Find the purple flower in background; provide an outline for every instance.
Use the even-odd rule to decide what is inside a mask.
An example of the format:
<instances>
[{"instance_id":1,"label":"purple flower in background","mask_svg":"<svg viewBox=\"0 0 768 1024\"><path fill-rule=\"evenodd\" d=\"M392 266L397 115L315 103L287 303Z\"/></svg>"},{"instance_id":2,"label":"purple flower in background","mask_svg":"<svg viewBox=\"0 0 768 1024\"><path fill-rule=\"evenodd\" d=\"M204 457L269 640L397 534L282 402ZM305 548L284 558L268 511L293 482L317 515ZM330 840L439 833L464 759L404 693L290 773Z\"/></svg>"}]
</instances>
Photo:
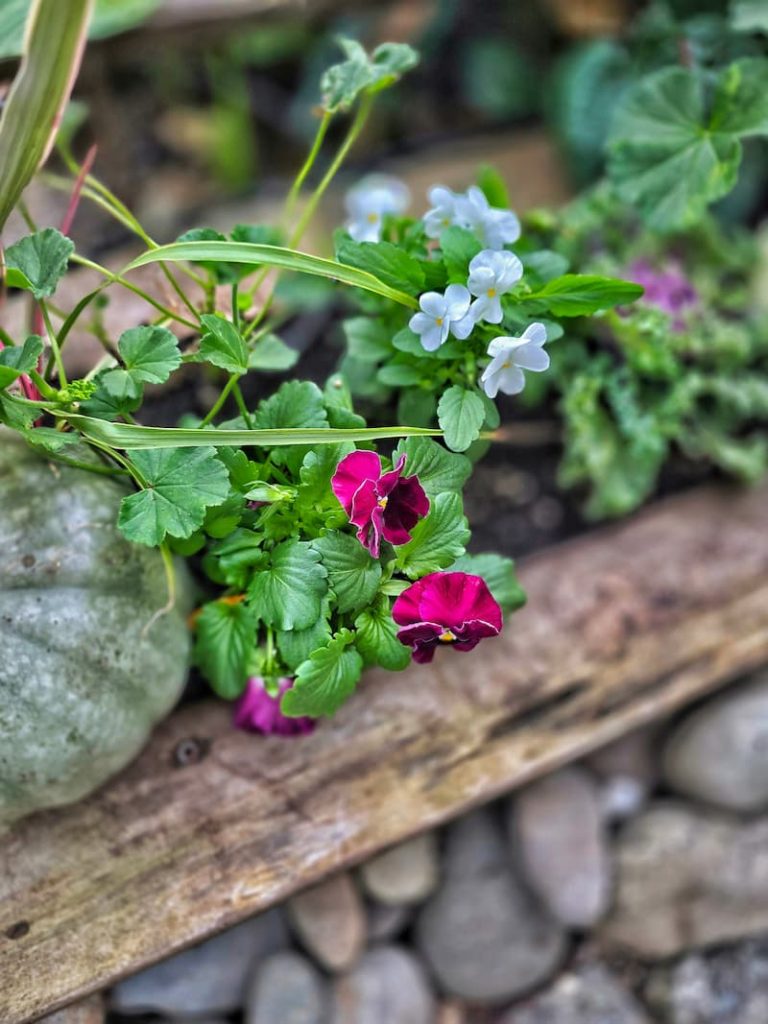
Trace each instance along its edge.
<instances>
[{"instance_id":1,"label":"purple flower in background","mask_svg":"<svg viewBox=\"0 0 768 1024\"><path fill-rule=\"evenodd\" d=\"M331 482L333 492L344 508L352 524L358 527L357 537L375 559L379 557L382 537L394 545L402 545L410 540L410 530L429 512L429 501L416 476L403 477L406 456L402 455L397 464L391 471L383 473L381 459L376 453L358 449L340 461Z\"/></svg>"},{"instance_id":2,"label":"purple flower in background","mask_svg":"<svg viewBox=\"0 0 768 1024\"><path fill-rule=\"evenodd\" d=\"M654 267L647 261L642 259L634 262L627 271L627 277L644 288L643 301L658 308L672 318L673 328L678 332L686 327L686 315L698 302L698 293L683 271L679 264L669 263L662 269Z\"/></svg>"},{"instance_id":3,"label":"purple flower in background","mask_svg":"<svg viewBox=\"0 0 768 1024\"><path fill-rule=\"evenodd\" d=\"M441 645L451 646L458 651L471 651L481 639L498 635L502 627L502 612L484 580L478 576L461 572L435 572L422 578L410 586L397 597L392 610L393 620L402 628L396 633L400 642L413 648L413 660L418 663L431 663L436 648Z\"/></svg>"},{"instance_id":4,"label":"purple flower in background","mask_svg":"<svg viewBox=\"0 0 768 1024\"><path fill-rule=\"evenodd\" d=\"M244 692L235 704L233 721L236 728L267 735L296 736L311 733L315 727L314 719L307 717L288 717L280 711L280 701L283 694L293 686L293 679L285 677L279 678L277 695L273 696L266 690L264 680L260 677L253 676L248 678Z\"/></svg>"}]
</instances>

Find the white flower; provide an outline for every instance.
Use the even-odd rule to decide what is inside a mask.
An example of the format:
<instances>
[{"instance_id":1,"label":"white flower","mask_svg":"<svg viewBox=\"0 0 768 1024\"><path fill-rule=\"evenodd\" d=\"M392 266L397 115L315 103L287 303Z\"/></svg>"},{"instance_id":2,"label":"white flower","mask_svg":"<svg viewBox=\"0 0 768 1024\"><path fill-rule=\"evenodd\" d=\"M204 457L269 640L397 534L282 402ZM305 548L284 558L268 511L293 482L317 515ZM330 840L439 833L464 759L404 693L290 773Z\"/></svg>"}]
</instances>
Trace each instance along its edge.
<instances>
[{"instance_id":1,"label":"white flower","mask_svg":"<svg viewBox=\"0 0 768 1024\"><path fill-rule=\"evenodd\" d=\"M428 200L432 205L423 218L426 236L430 238L439 238L440 234L447 228L454 225L464 226L463 220L458 217L458 205L465 197L443 186L435 186L428 191Z\"/></svg>"},{"instance_id":2,"label":"white flower","mask_svg":"<svg viewBox=\"0 0 768 1024\"><path fill-rule=\"evenodd\" d=\"M550 360L543 347L546 341L546 329L542 323L533 323L526 328L521 337L499 337L490 342L487 354L493 358L481 375L481 383L487 396L493 399L500 390L505 394L512 395L520 393L525 385L524 370L540 372L549 368Z\"/></svg>"},{"instance_id":3,"label":"white flower","mask_svg":"<svg viewBox=\"0 0 768 1024\"><path fill-rule=\"evenodd\" d=\"M521 261L512 252L487 249L477 254L469 264L468 289L476 299L472 306L475 322L482 320L494 324L502 322L503 315L500 297L511 290L523 275L523 267Z\"/></svg>"},{"instance_id":4,"label":"white flower","mask_svg":"<svg viewBox=\"0 0 768 1024\"><path fill-rule=\"evenodd\" d=\"M429 292L422 294L419 301L421 312L414 314L409 321L410 329L420 336L421 343L426 351L435 351L444 343L457 322L462 320L466 315L472 299L467 288L459 284L452 284L447 287L444 294L437 292Z\"/></svg>"},{"instance_id":5,"label":"white flower","mask_svg":"<svg viewBox=\"0 0 768 1024\"><path fill-rule=\"evenodd\" d=\"M499 250L506 244L515 242L520 236L520 224L516 215L511 211L491 207L483 191L477 185L469 188L465 196L461 197L457 204L457 222L473 230L486 249Z\"/></svg>"},{"instance_id":6,"label":"white flower","mask_svg":"<svg viewBox=\"0 0 768 1024\"><path fill-rule=\"evenodd\" d=\"M382 175L373 175L363 179L346 194L345 205L349 218L345 228L354 240L362 242L378 242L381 237L384 216L388 214L401 214L406 210L410 200L410 193L404 183L395 178Z\"/></svg>"}]
</instances>

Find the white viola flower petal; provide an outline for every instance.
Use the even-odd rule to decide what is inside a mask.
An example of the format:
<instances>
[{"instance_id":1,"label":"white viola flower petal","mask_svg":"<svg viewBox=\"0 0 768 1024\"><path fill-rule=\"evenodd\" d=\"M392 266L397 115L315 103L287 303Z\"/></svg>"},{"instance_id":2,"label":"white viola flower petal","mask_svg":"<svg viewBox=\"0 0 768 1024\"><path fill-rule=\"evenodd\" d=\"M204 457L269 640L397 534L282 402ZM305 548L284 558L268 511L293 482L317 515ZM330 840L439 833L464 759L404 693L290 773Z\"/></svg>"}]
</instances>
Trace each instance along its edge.
<instances>
[{"instance_id":1,"label":"white viola flower petal","mask_svg":"<svg viewBox=\"0 0 768 1024\"><path fill-rule=\"evenodd\" d=\"M382 220L380 216L376 214L370 213L365 217L358 220L351 220L346 225L346 230L352 239L359 242L377 242L380 240L382 228Z\"/></svg>"},{"instance_id":2,"label":"white viola flower petal","mask_svg":"<svg viewBox=\"0 0 768 1024\"><path fill-rule=\"evenodd\" d=\"M512 253L502 250L496 254L502 258L499 262L499 270L497 274L497 287L500 293L505 293L511 290L514 286L523 276L523 266L519 258Z\"/></svg>"},{"instance_id":3,"label":"white viola flower petal","mask_svg":"<svg viewBox=\"0 0 768 1024\"><path fill-rule=\"evenodd\" d=\"M447 323L439 324L433 320L420 334L420 341L423 348L427 351L435 351L443 344L447 337L449 328Z\"/></svg>"},{"instance_id":4,"label":"white viola flower petal","mask_svg":"<svg viewBox=\"0 0 768 1024\"><path fill-rule=\"evenodd\" d=\"M487 354L494 358L503 353L510 351L512 346L509 344L517 340L503 335L494 339L490 342L487 350Z\"/></svg>"},{"instance_id":5,"label":"white viola flower petal","mask_svg":"<svg viewBox=\"0 0 768 1024\"><path fill-rule=\"evenodd\" d=\"M471 186L466 193L466 197L468 201L474 209L483 214L487 213L491 209L489 202L482 189L478 186Z\"/></svg>"},{"instance_id":6,"label":"white viola flower petal","mask_svg":"<svg viewBox=\"0 0 768 1024\"><path fill-rule=\"evenodd\" d=\"M446 315L446 301L444 296L438 292L428 292L421 295L419 301L420 308L426 313L433 317L441 317Z\"/></svg>"},{"instance_id":7,"label":"white viola flower petal","mask_svg":"<svg viewBox=\"0 0 768 1024\"><path fill-rule=\"evenodd\" d=\"M540 346L545 344L547 339L546 329L544 324L536 322L529 325L524 331L522 337L532 343Z\"/></svg>"},{"instance_id":8,"label":"white viola flower petal","mask_svg":"<svg viewBox=\"0 0 768 1024\"><path fill-rule=\"evenodd\" d=\"M498 381L499 379L498 387L505 395L514 395L522 392L525 386L525 377L523 372L518 366L505 364L499 374Z\"/></svg>"},{"instance_id":9,"label":"white viola flower petal","mask_svg":"<svg viewBox=\"0 0 768 1024\"><path fill-rule=\"evenodd\" d=\"M457 201L459 197L449 189L442 186L436 186L429 190L428 197L432 206L423 217L426 235L431 238L438 238L445 229L457 223Z\"/></svg>"},{"instance_id":10,"label":"white viola flower petal","mask_svg":"<svg viewBox=\"0 0 768 1024\"><path fill-rule=\"evenodd\" d=\"M500 298L498 294L492 296L488 295L477 300L478 303L483 303L483 308L482 315L478 314L478 318L492 324L498 324L502 322L503 318L503 312Z\"/></svg>"},{"instance_id":11,"label":"white viola flower petal","mask_svg":"<svg viewBox=\"0 0 768 1024\"><path fill-rule=\"evenodd\" d=\"M528 343L515 350L512 356L515 365L522 369L537 372L545 371L550 366L550 358L548 353L539 345L532 343Z\"/></svg>"},{"instance_id":12,"label":"white viola flower petal","mask_svg":"<svg viewBox=\"0 0 768 1024\"><path fill-rule=\"evenodd\" d=\"M420 335L435 325L435 319L424 312L418 312L411 317L409 321L409 326L410 330L419 335Z\"/></svg>"},{"instance_id":13,"label":"white viola flower petal","mask_svg":"<svg viewBox=\"0 0 768 1024\"><path fill-rule=\"evenodd\" d=\"M486 369L481 379L481 385L487 397L492 399L496 397L499 389L499 377L498 373L489 374Z\"/></svg>"},{"instance_id":14,"label":"white viola flower petal","mask_svg":"<svg viewBox=\"0 0 768 1024\"><path fill-rule=\"evenodd\" d=\"M476 325L477 321L474 310L474 304L462 319L454 321L452 320L450 324L450 331L458 340L464 340L469 337Z\"/></svg>"},{"instance_id":15,"label":"white viola flower petal","mask_svg":"<svg viewBox=\"0 0 768 1024\"><path fill-rule=\"evenodd\" d=\"M450 320L458 320L464 317L468 311L471 301L471 296L469 291L464 285L458 284L451 284L446 289L444 294L445 300L445 307Z\"/></svg>"},{"instance_id":16,"label":"white viola flower petal","mask_svg":"<svg viewBox=\"0 0 768 1024\"><path fill-rule=\"evenodd\" d=\"M472 294L479 297L495 286L496 282L496 276L492 268L488 266L480 265L473 268L470 263L470 270L467 287Z\"/></svg>"},{"instance_id":17,"label":"white viola flower petal","mask_svg":"<svg viewBox=\"0 0 768 1024\"><path fill-rule=\"evenodd\" d=\"M410 200L410 194L403 182L387 176L375 175L360 180L345 196L345 206L350 218L345 227L351 237L357 241L375 242L380 240L384 215L402 213L407 207Z\"/></svg>"}]
</instances>

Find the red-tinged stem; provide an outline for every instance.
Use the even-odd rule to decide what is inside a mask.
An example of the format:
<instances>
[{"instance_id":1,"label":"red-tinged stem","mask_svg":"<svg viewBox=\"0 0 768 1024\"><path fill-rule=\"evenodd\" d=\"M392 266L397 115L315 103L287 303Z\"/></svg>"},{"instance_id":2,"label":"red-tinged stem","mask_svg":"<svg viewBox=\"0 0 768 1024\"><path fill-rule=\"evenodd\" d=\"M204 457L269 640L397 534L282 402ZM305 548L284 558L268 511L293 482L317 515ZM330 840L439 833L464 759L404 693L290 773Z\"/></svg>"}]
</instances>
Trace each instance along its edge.
<instances>
[{"instance_id":1,"label":"red-tinged stem","mask_svg":"<svg viewBox=\"0 0 768 1024\"><path fill-rule=\"evenodd\" d=\"M75 182L67 209L60 228L62 234L67 235L71 227L80 201L82 189L95 161L98 148L94 143L88 150L81 166Z\"/></svg>"}]
</instances>

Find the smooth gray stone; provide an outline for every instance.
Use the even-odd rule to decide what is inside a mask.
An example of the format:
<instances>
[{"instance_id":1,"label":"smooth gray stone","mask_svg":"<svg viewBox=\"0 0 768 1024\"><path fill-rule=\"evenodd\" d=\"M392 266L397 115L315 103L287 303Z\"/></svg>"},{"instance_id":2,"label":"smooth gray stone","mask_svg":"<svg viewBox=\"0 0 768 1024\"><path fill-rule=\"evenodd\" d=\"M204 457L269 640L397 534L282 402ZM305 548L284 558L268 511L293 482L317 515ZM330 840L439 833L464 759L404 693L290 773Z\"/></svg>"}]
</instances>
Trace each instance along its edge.
<instances>
[{"instance_id":1,"label":"smooth gray stone","mask_svg":"<svg viewBox=\"0 0 768 1024\"><path fill-rule=\"evenodd\" d=\"M270 910L220 934L205 942L118 983L111 992L111 1005L114 1010L126 1014L154 1013L185 1017L230 1013L244 1005L247 984L259 962L286 944L286 930L279 910Z\"/></svg>"},{"instance_id":2,"label":"smooth gray stone","mask_svg":"<svg viewBox=\"0 0 768 1024\"><path fill-rule=\"evenodd\" d=\"M371 900L366 907L367 921L367 939L369 944L396 939L409 924L414 916L414 908L410 906L388 906Z\"/></svg>"},{"instance_id":3,"label":"smooth gray stone","mask_svg":"<svg viewBox=\"0 0 768 1024\"><path fill-rule=\"evenodd\" d=\"M763 672L748 686L725 693L713 699L686 717L669 738L664 751L664 777L670 788L684 796L695 798L724 809L745 812L752 812L768 808L768 672Z\"/></svg>"},{"instance_id":4,"label":"smooth gray stone","mask_svg":"<svg viewBox=\"0 0 768 1024\"><path fill-rule=\"evenodd\" d=\"M431 832L426 832L385 851L363 865L360 870L362 882L368 894L381 903L395 906L422 902L433 892L438 882L439 866L436 835Z\"/></svg>"},{"instance_id":5,"label":"smooth gray stone","mask_svg":"<svg viewBox=\"0 0 768 1024\"><path fill-rule=\"evenodd\" d=\"M521 791L510 803L509 830L522 871L528 883L558 920L569 927L586 928L598 921L607 910L611 892L611 870L610 855L599 792L593 777L582 768L571 766L535 782Z\"/></svg>"},{"instance_id":6,"label":"smooth gray stone","mask_svg":"<svg viewBox=\"0 0 768 1024\"><path fill-rule=\"evenodd\" d=\"M287 904L290 923L305 948L325 968L332 971L346 971L357 962L365 947L367 924L363 902L352 875L348 872L342 872L292 897Z\"/></svg>"},{"instance_id":7,"label":"smooth gray stone","mask_svg":"<svg viewBox=\"0 0 768 1024\"><path fill-rule=\"evenodd\" d=\"M168 601L163 561L158 551L126 541L116 527L119 505L127 490L109 478L62 466L52 467L13 433L0 429L0 491L4 508L0 517L0 640L4 652L0 665L0 830L31 811L67 804L86 796L138 754L153 727L175 704L186 678L190 639L183 606L157 618L145 636L151 617ZM180 572L180 592L184 594L186 573Z\"/></svg>"},{"instance_id":8,"label":"smooth gray stone","mask_svg":"<svg viewBox=\"0 0 768 1024\"><path fill-rule=\"evenodd\" d=\"M552 986L504 1014L497 1024L651 1024L651 1020L638 1002L604 965L590 964L560 976Z\"/></svg>"},{"instance_id":9,"label":"smooth gray stone","mask_svg":"<svg viewBox=\"0 0 768 1024\"><path fill-rule=\"evenodd\" d=\"M657 802L625 825L614 844L616 867L616 895L612 910L599 929L603 943L650 960L666 958L689 950L742 939L768 930L768 815L747 821L671 800Z\"/></svg>"},{"instance_id":10,"label":"smooth gray stone","mask_svg":"<svg viewBox=\"0 0 768 1024\"><path fill-rule=\"evenodd\" d=\"M564 931L526 888L513 870L500 827L488 811L479 811L459 820L447 829L444 878L438 890L419 913L416 923L416 943L445 992L473 1001L501 1004L535 987L554 973L565 952L566 940Z\"/></svg>"},{"instance_id":11,"label":"smooth gray stone","mask_svg":"<svg viewBox=\"0 0 768 1024\"><path fill-rule=\"evenodd\" d=\"M391 945L377 947L366 953L354 970L338 978L335 984L331 1024L433 1024L435 1013L435 1001L425 973L419 961L409 952L402 947Z\"/></svg>"},{"instance_id":12,"label":"smooth gray stone","mask_svg":"<svg viewBox=\"0 0 768 1024\"><path fill-rule=\"evenodd\" d=\"M329 1010L327 983L309 960L296 952L286 951L267 958L258 967L246 1000L245 1024L327 1024Z\"/></svg>"}]
</instances>

